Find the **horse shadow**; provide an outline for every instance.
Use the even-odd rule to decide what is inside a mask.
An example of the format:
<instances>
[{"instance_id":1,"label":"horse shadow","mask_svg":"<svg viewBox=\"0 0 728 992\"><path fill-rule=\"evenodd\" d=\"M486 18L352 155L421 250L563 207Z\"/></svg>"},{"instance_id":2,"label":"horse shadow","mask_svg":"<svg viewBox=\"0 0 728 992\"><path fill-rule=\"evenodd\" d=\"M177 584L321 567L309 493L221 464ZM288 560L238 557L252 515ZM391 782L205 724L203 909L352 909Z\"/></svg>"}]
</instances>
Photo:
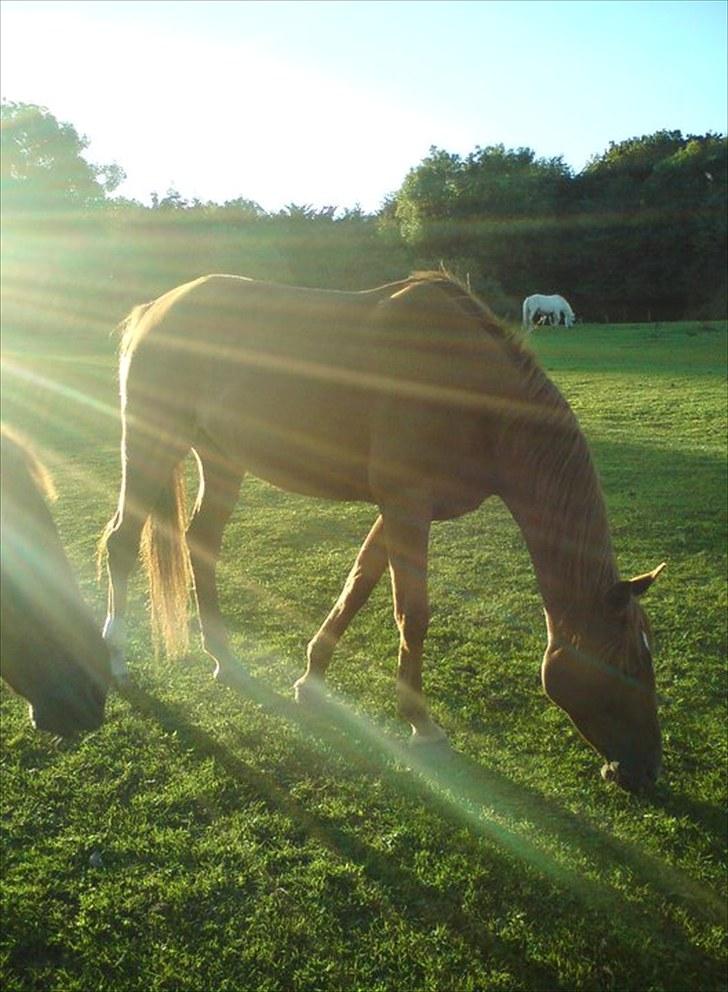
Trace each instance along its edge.
<instances>
[{"instance_id":1,"label":"horse shadow","mask_svg":"<svg viewBox=\"0 0 728 992\"><path fill-rule=\"evenodd\" d=\"M517 837L520 823L528 823L528 834L535 833L541 838L564 841L587 857L602 876L616 865L627 867L632 872L637 886L646 884L673 903L681 903L689 913L715 923L723 922L725 917L724 901L721 896L697 882L693 877L635 845L617 837L564 807L536 790L514 782L499 772L483 766L466 755L452 751L438 761L436 773L447 785L448 790L459 807L468 811L467 819L471 821L489 810L496 811L499 821L510 821ZM680 796L673 795L667 786L641 797L625 797L627 801L640 803L647 813L652 807L677 815L692 815L701 820L706 812ZM625 911L620 897L593 886L563 867L552 865L553 873L577 891L581 891L586 901L607 909ZM531 852L535 860L542 860L540 844L533 844ZM610 786L605 786L605 802L613 802ZM422 768L422 773L428 775L428 762Z\"/></svg>"},{"instance_id":2,"label":"horse shadow","mask_svg":"<svg viewBox=\"0 0 728 992\"><path fill-rule=\"evenodd\" d=\"M534 899L552 900L554 887L584 910L601 915L615 914L635 932L645 935L645 954L659 955L666 941L714 971L717 961L692 944L688 923L682 925L677 914L662 922L663 940L653 951L654 919L643 903L628 901L604 880L618 867L630 870L636 889L650 887L646 899L657 909L664 900L684 908L686 916L718 924L724 921L723 899L679 869L574 814L550 798L448 747L412 748L327 694L313 712L286 698L242 670L233 690L272 716L285 720L300 737L302 744L320 759L327 751L419 807L423 804L451 830L466 834L473 858L499 859L504 855L528 873L528 883ZM219 764L227 774L266 798L327 848L361 865L371 880L384 887L398 910L410 919L415 914L423 925L444 923L480 957L513 962L513 945L482 930L455 899L422 881L394 856L375 849L341 826L319 818L266 775L256 771L203 730L189 722L183 706L161 701L145 690L128 683L121 694L139 712L176 734L176 739ZM560 988L559 974L542 962L521 960L521 977L532 989ZM681 800L667 792L642 802L679 810ZM568 845L570 865L551 851ZM589 862L589 874L570 866Z\"/></svg>"},{"instance_id":3,"label":"horse shadow","mask_svg":"<svg viewBox=\"0 0 728 992\"><path fill-rule=\"evenodd\" d=\"M346 859L362 867L368 879L386 893L386 899L397 912L421 928L422 933L444 923L453 938L466 943L473 957L489 967L499 960L505 968L513 965L514 949L508 941L487 932L459 905L457 898L426 883L394 856L373 848L350 831L314 814L271 777L256 770L202 728L190 721L183 705L163 701L147 689L128 681L119 687L119 694L142 717L159 725L183 751L193 751L201 760L210 759L247 792L261 798L338 858ZM293 721L301 731L315 735L339 752L343 738L329 723L332 713L325 705L314 716L256 681L253 686L246 677L247 698L264 707L272 715ZM563 987L558 973L547 965L524 956L519 961L519 974L530 989L547 991ZM383 767L370 752L362 751L349 736L352 747L348 756L377 777L382 777Z\"/></svg>"}]
</instances>

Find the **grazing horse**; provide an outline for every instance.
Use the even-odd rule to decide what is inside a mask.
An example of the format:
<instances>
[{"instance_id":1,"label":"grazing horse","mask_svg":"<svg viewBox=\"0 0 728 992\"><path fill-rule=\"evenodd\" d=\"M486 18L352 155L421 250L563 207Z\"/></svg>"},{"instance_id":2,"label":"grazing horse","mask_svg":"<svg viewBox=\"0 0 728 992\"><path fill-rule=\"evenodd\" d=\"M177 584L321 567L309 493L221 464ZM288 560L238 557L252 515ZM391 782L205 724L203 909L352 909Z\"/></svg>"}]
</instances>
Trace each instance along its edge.
<instances>
[{"instance_id":1,"label":"grazing horse","mask_svg":"<svg viewBox=\"0 0 728 992\"><path fill-rule=\"evenodd\" d=\"M1 437L1 469L2 565L0 637L0 661L3 680L30 703L31 720L38 729L65 737L98 728L103 721L105 701L110 678L108 650L83 600L75 577L61 544L45 500L55 496L50 476L24 441L3 425Z\"/></svg>"},{"instance_id":2,"label":"grazing horse","mask_svg":"<svg viewBox=\"0 0 728 992\"><path fill-rule=\"evenodd\" d=\"M576 316L569 303L559 294L551 295L534 294L524 300L522 309L523 329L527 331L531 331L537 322L541 324L545 318L549 323L559 325L562 320L567 327L572 327Z\"/></svg>"},{"instance_id":3,"label":"grazing horse","mask_svg":"<svg viewBox=\"0 0 728 992\"><path fill-rule=\"evenodd\" d=\"M397 687L399 712L413 727L413 744L442 740L445 733L430 717L422 692L422 656L429 615L427 584L428 540L432 522L468 514L494 493L505 501L522 531L534 564L546 611L548 643L542 667L543 687L608 763L605 774L626 788L638 788L656 778L662 752L647 620L638 601L661 569L620 581L609 536L603 498L585 439L569 406L532 357L467 289L443 273L416 273L407 279L368 291L348 292L294 288L228 275L203 276L133 310L123 325L120 364L122 416L122 477L118 508L103 534L99 551L107 553L110 605L104 633L112 648L112 669L123 676L127 581L141 542L149 576L153 619L170 655L185 652L189 586L194 582L204 647L216 663L216 676L234 681L239 670L219 610L215 576L224 528L235 506L245 471L296 493L375 504L380 510L334 607L308 646L306 672L294 686L299 701L315 699L338 641L388 566L400 639ZM192 449L203 481L185 539L182 460Z\"/></svg>"}]
</instances>

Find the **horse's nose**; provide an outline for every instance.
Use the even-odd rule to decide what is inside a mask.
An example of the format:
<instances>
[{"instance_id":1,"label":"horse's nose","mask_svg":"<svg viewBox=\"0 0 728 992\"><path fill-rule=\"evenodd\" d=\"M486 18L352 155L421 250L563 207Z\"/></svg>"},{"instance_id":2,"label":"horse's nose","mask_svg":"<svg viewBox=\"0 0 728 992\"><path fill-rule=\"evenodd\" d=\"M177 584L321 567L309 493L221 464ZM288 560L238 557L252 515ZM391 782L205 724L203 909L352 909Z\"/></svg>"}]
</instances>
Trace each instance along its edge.
<instances>
[{"instance_id":1,"label":"horse's nose","mask_svg":"<svg viewBox=\"0 0 728 992\"><path fill-rule=\"evenodd\" d=\"M611 781L627 791L635 793L648 789L655 785L660 769L659 762L652 763L635 768L618 761L613 761L604 765L601 770L602 778L606 781Z\"/></svg>"},{"instance_id":2,"label":"horse's nose","mask_svg":"<svg viewBox=\"0 0 728 992\"><path fill-rule=\"evenodd\" d=\"M31 707L31 720L36 729L66 738L93 731L101 726L104 718L106 691L93 679L82 685L68 684L48 695L46 699L34 703Z\"/></svg>"}]
</instances>

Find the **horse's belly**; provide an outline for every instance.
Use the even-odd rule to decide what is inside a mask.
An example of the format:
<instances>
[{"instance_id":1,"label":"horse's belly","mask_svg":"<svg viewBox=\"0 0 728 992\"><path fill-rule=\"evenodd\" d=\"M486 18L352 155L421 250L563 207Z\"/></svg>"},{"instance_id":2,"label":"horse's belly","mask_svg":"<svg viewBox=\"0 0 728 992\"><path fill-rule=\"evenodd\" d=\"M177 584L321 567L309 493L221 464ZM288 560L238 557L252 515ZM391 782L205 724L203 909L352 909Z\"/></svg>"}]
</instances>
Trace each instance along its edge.
<instances>
[{"instance_id":1,"label":"horse's belly","mask_svg":"<svg viewBox=\"0 0 728 992\"><path fill-rule=\"evenodd\" d=\"M276 424L272 440L258 434L249 434L245 440L241 454L247 470L258 477L285 490L305 495L341 500L371 500L368 476L368 448L362 441L351 436L297 430L293 428L288 436L284 437Z\"/></svg>"},{"instance_id":2,"label":"horse's belly","mask_svg":"<svg viewBox=\"0 0 728 992\"><path fill-rule=\"evenodd\" d=\"M266 459L258 461L250 459L247 469L255 476L285 491L307 496L342 501L372 502L372 496L366 479L349 474L343 477L334 466L323 465L300 467L289 462L284 465L272 463Z\"/></svg>"},{"instance_id":3,"label":"horse's belly","mask_svg":"<svg viewBox=\"0 0 728 992\"><path fill-rule=\"evenodd\" d=\"M216 446L232 457L248 472L283 489L301 494L341 500L370 500L369 476L369 424L365 404L356 396L296 388L283 382L271 385L264 391L260 388L248 391L243 398L237 390L235 396L220 404L219 396L206 417L204 411L200 421L203 431Z\"/></svg>"}]
</instances>

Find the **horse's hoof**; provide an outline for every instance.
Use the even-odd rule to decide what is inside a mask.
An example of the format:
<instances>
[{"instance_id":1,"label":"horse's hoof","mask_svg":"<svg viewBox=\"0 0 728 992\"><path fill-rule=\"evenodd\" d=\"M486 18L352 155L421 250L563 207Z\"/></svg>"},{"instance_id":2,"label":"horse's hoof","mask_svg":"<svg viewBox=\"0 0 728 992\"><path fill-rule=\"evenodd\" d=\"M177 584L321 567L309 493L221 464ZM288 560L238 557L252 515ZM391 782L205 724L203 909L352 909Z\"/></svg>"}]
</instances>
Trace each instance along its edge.
<instances>
[{"instance_id":1,"label":"horse's hoof","mask_svg":"<svg viewBox=\"0 0 728 992\"><path fill-rule=\"evenodd\" d=\"M226 666L222 666L218 664L212 676L218 684L240 691L247 691L252 684L252 679L238 666L232 667Z\"/></svg>"},{"instance_id":2,"label":"horse's hoof","mask_svg":"<svg viewBox=\"0 0 728 992\"><path fill-rule=\"evenodd\" d=\"M446 733L438 724L432 724L432 726L425 731L418 731L415 727L408 741L409 746L415 749L429 749L436 748L446 750L450 750L451 746Z\"/></svg>"},{"instance_id":3,"label":"horse's hoof","mask_svg":"<svg viewBox=\"0 0 728 992\"><path fill-rule=\"evenodd\" d=\"M300 705L310 707L314 707L319 704L323 700L325 691L325 685L322 679L303 676L297 680L293 687L295 700Z\"/></svg>"}]
</instances>

